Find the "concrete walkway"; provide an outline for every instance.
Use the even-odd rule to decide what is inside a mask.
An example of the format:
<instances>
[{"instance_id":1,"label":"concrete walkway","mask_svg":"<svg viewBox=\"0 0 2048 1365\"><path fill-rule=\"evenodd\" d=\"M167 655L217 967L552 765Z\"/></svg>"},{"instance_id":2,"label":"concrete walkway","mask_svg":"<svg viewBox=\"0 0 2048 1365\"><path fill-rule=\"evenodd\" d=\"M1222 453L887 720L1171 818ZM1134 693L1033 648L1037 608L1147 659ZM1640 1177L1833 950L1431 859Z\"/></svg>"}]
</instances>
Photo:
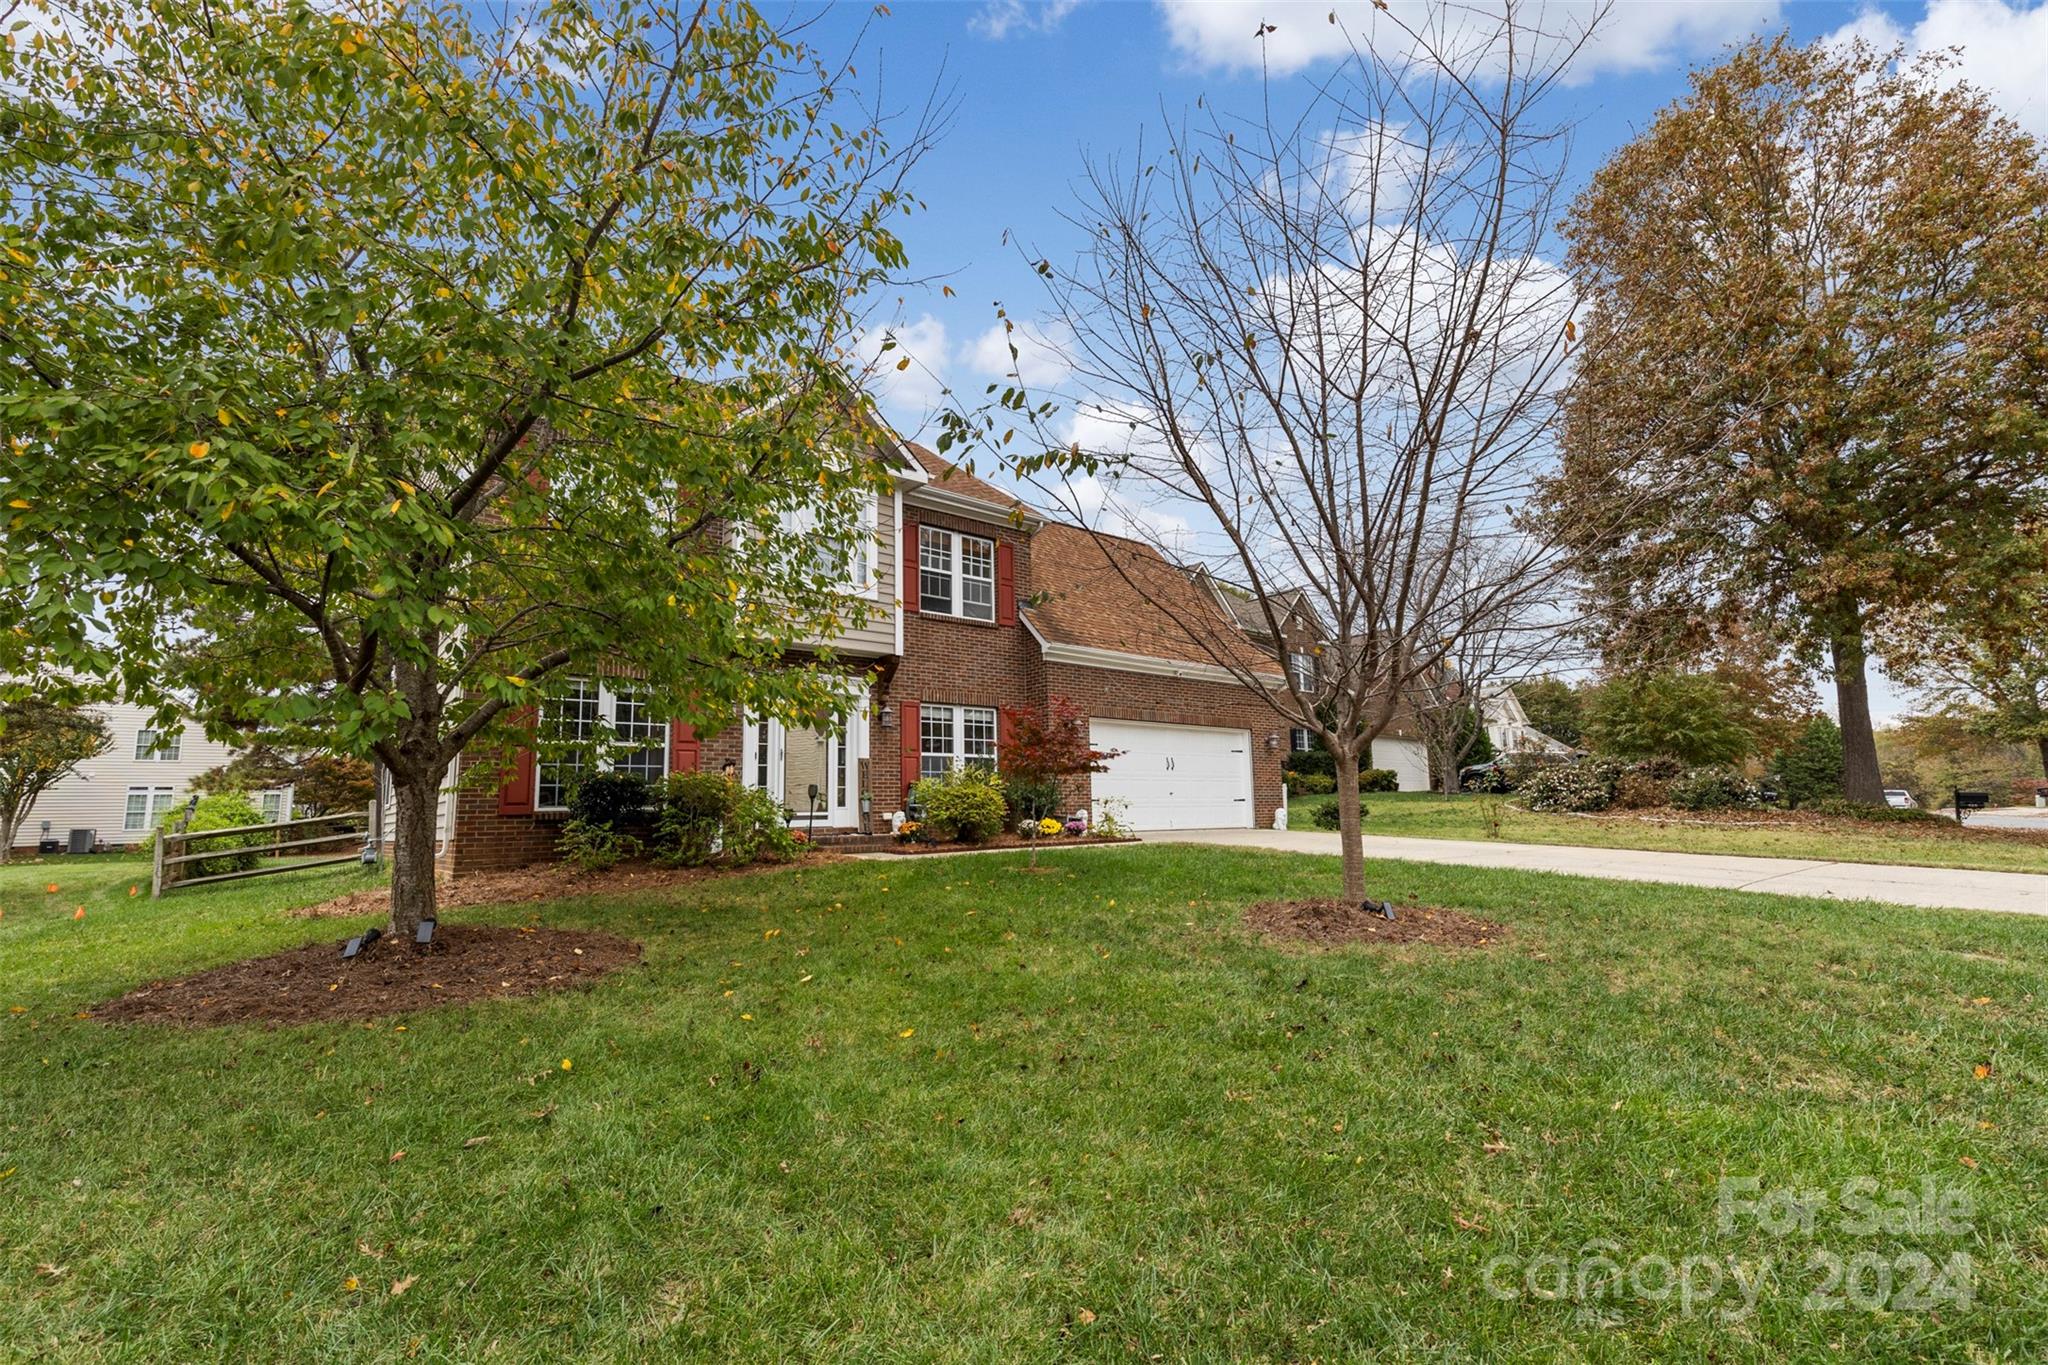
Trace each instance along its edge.
<instances>
[{"instance_id":1,"label":"concrete walkway","mask_svg":"<svg viewBox=\"0 0 2048 1365\"><path fill-rule=\"evenodd\" d=\"M1481 841L1438 840L1367 835L1364 839L1366 857L1533 871L1848 900L1867 900L1914 906L1998 911L2048 916L2048 875L1908 866ZM1144 841L1214 844L1336 856L1339 851L1338 834L1320 831L1227 829L1146 833Z\"/></svg>"}]
</instances>

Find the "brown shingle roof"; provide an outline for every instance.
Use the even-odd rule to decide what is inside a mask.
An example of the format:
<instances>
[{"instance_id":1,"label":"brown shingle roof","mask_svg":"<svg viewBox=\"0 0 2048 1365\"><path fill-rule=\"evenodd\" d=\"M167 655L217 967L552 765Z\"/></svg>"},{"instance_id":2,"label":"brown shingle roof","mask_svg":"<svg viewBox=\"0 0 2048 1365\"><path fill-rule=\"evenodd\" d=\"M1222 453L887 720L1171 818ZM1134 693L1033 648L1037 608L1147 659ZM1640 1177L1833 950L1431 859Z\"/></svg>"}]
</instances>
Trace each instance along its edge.
<instances>
[{"instance_id":1,"label":"brown shingle roof","mask_svg":"<svg viewBox=\"0 0 2048 1365\"><path fill-rule=\"evenodd\" d=\"M1281 677L1277 662L1250 642L1208 593L1148 545L1052 522L1033 535L1030 546L1031 591L1045 599L1025 610L1032 626L1049 644L1068 644L1174 661L1213 665L1224 659L1267 676Z\"/></svg>"},{"instance_id":2,"label":"brown shingle roof","mask_svg":"<svg viewBox=\"0 0 2048 1365\"><path fill-rule=\"evenodd\" d=\"M1013 496L979 478L918 443L904 442L904 446L930 476L931 487L960 496L1012 510L1030 511L1028 507Z\"/></svg>"}]
</instances>

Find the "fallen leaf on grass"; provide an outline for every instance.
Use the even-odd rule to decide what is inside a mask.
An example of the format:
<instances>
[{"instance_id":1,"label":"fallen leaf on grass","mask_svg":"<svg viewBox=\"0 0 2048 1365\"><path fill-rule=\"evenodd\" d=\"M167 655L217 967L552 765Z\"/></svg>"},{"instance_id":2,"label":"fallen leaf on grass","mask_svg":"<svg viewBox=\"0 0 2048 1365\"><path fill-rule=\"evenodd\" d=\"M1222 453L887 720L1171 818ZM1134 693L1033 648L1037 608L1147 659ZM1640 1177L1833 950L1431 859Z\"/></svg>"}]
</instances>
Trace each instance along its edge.
<instances>
[{"instance_id":1,"label":"fallen leaf on grass","mask_svg":"<svg viewBox=\"0 0 2048 1365\"><path fill-rule=\"evenodd\" d=\"M62 1277L67 1273L68 1267L46 1262L35 1265L35 1273L44 1278L54 1280Z\"/></svg>"},{"instance_id":2,"label":"fallen leaf on grass","mask_svg":"<svg viewBox=\"0 0 2048 1365\"><path fill-rule=\"evenodd\" d=\"M1083 1307L1076 1314L1077 1321L1084 1326L1091 1324L1096 1320L1096 1313Z\"/></svg>"},{"instance_id":3,"label":"fallen leaf on grass","mask_svg":"<svg viewBox=\"0 0 2048 1365\"><path fill-rule=\"evenodd\" d=\"M1973 1170L1978 1169L1978 1162L1974 1159L1968 1156L1960 1156L1958 1161L1967 1168Z\"/></svg>"},{"instance_id":4,"label":"fallen leaf on grass","mask_svg":"<svg viewBox=\"0 0 2048 1365\"><path fill-rule=\"evenodd\" d=\"M403 1148L394 1152L388 1159L388 1163L396 1163L404 1159L407 1154Z\"/></svg>"},{"instance_id":5,"label":"fallen leaf on grass","mask_svg":"<svg viewBox=\"0 0 2048 1365\"><path fill-rule=\"evenodd\" d=\"M463 1149L470 1149L481 1145L491 1140L489 1135L478 1135L465 1140L461 1145Z\"/></svg>"},{"instance_id":6,"label":"fallen leaf on grass","mask_svg":"<svg viewBox=\"0 0 2048 1365\"><path fill-rule=\"evenodd\" d=\"M76 907L73 917L74 920L83 920L86 916L86 911L84 905L80 905Z\"/></svg>"},{"instance_id":7,"label":"fallen leaf on grass","mask_svg":"<svg viewBox=\"0 0 2048 1365\"><path fill-rule=\"evenodd\" d=\"M1488 1228L1482 1223L1468 1219L1454 1211L1453 1216L1455 1224L1462 1230L1469 1231L1477 1231L1483 1233L1489 1232Z\"/></svg>"},{"instance_id":8,"label":"fallen leaf on grass","mask_svg":"<svg viewBox=\"0 0 2048 1365\"><path fill-rule=\"evenodd\" d=\"M902 1030L899 1034L899 1038L909 1038L913 1036L915 1032L914 1027Z\"/></svg>"},{"instance_id":9,"label":"fallen leaf on grass","mask_svg":"<svg viewBox=\"0 0 2048 1365\"><path fill-rule=\"evenodd\" d=\"M393 1281L390 1288L390 1296L395 1298L403 1295L415 1284L418 1277L414 1274Z\"/></svg>"},{"instance_id":10,"label":"fallen leaf on grass","mask_svg":"<svg viewBox=\"0 0 2048 1365\"><path fill-rule=\"evenodd\" d=\"M370 1246L366 1240L358 1239L357 1248L361 1254L380 1260L384 1258L384 1253Z\"/></svg>"},{"instance_id":11,"label":"fallen leaf on grass","mask_svg":"<svg viewBox=\"0 0 2048 1365\"><path fill-rule=\"evenodd\" d=\"M1992 1075L1992 1069L1989 1065L1983 1064L1978 1064L1973 1069L1973 1074L1975 1078L1980 1080L1987 1079Z\"/></svg>"}]
</instances>

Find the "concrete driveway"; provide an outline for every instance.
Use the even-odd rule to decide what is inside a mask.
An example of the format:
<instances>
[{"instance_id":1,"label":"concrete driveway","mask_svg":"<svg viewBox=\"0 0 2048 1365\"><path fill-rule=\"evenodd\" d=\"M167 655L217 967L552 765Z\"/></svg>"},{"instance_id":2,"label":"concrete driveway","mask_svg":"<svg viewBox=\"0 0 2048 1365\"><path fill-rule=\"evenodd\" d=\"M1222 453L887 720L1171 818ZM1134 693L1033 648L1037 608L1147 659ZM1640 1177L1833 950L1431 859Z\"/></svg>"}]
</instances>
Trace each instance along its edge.
<instances>
[{"instance_id":1,"label":"concrete driveway","mask_svg":"<svg viewBox=\"0 0 2048 1365\"><path fill-rule=\"evenodd\" d=\"M1492 842L1368 836L1364 838L1366 857L1533 871L1848 900L1865 900L1924 907L1973 909L2048 916L2048 875L1776 858ZM1144 841L1213 844L1335 856L1339 851L1338 834L1323 831L1226 829L1146 833Z\"/></svg>"}]
</instances>

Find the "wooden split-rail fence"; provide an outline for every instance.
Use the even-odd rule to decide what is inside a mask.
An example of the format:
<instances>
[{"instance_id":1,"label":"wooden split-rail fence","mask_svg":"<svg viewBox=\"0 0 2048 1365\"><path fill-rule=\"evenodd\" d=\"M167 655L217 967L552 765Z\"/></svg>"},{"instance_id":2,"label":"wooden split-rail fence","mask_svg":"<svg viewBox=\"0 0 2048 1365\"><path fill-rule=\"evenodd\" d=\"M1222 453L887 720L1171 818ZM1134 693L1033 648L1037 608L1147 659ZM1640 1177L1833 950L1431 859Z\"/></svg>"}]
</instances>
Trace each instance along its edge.
<instances>
[{"instance_id":1,"label":"wooden split-rail fence","mask_svg":"<svg viewBox=\"0 0 2048 1365\"><path fill-rule=\"evenodd\" d=\"M196 805L196 797L179 816L165 825L153 843L152 897L158 897L175 888L230 881L344 863L374 863L382 851L382 807L374 800L361 811L199 831L186 830ZM251 853L264 862L228 871L189 875L198 865L214 860L247 858ZM312 849L345 847L347 852L313 855ZM257 833L273 836L262 841L246 837Z\"/></svg>"}]
</instances>

